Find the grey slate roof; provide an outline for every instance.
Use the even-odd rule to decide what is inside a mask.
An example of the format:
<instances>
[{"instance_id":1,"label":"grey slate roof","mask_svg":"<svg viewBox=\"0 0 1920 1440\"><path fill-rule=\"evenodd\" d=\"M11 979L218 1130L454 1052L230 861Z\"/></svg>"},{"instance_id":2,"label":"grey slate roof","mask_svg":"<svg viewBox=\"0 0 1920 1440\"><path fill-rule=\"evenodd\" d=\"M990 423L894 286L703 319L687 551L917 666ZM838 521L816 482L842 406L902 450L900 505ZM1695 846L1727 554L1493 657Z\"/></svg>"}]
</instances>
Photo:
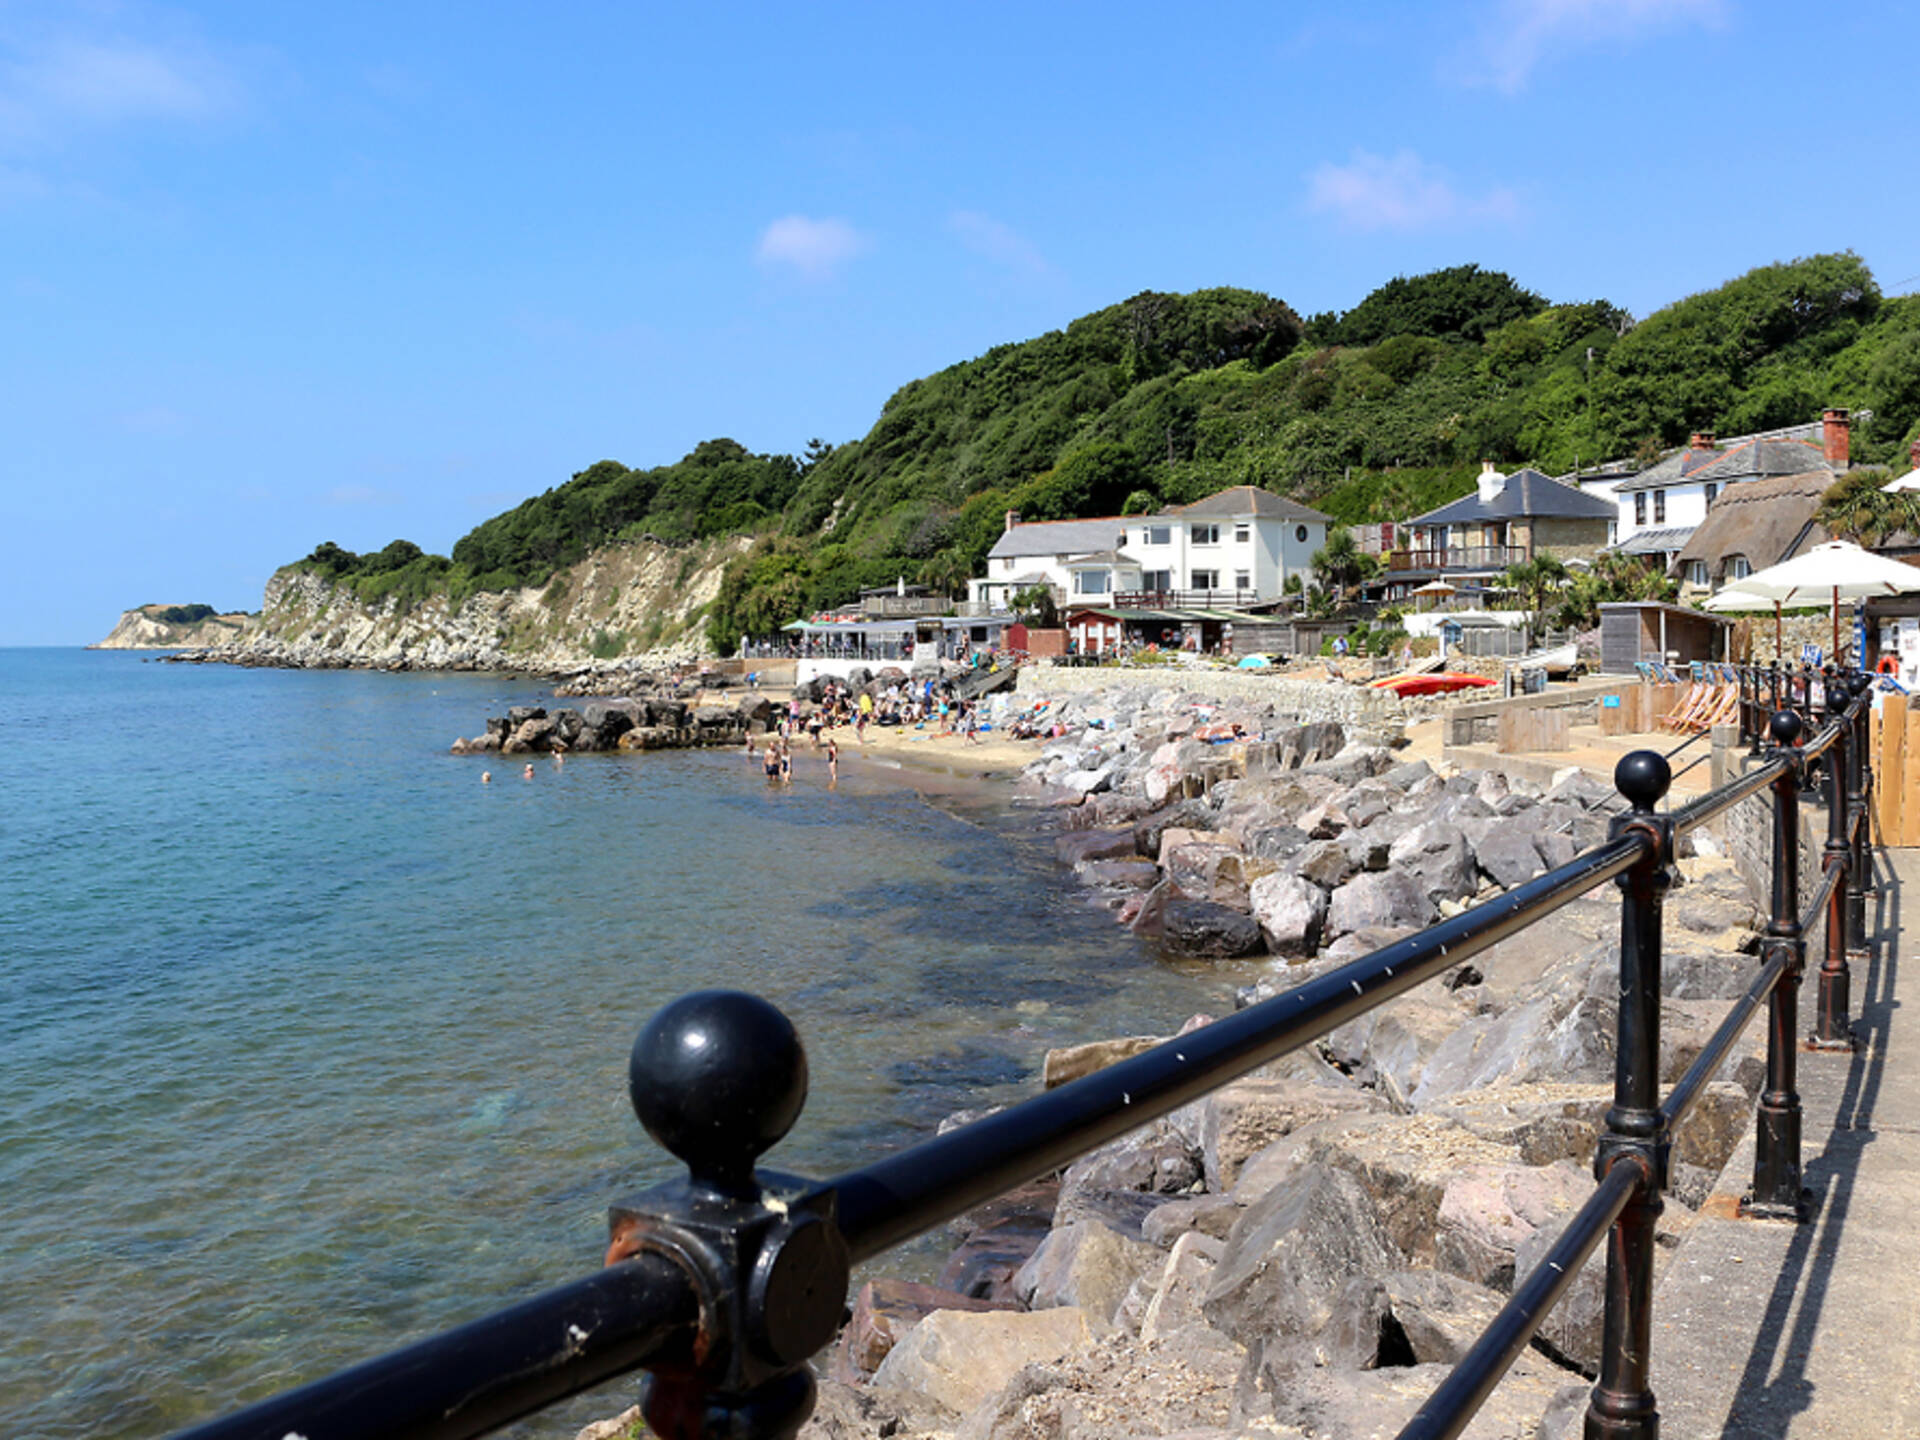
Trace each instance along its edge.
<instances>
[{"instance_id":1,"label":"grey slate roof","mask_svg":"<svg viewBox=\"0 0 1920 1440\"><path fill-rule=\"evenodd\" d=\"M1264 489L1252 486L1238 486L1224 489L1200 500L1165 510L1161 514L1186 518L1235 517L1249 515L1313 522L1330 523L1329 516Z\"/></svg>"},{"instance_id":2,"label":"grey slate roof","mask_svg":"<svg viewBox=\"0 0 1920 1440\"><path fill-rule=\"evenodd\" d=\"M1061 555L1071 556L1115 549L1130 521L1120 517L1103 517L1095 519L1021 523L1004 532L989 551L989 558L1007 558Z\"/></svg>"},{"instance_id":3,"label":"grey slate roof","mask_svg":"<svg viewBox=\"0 0 1920 1440\"><path fill-rule=\"evenodd\" d=\"M1137 567L1140 562L1129 558L1114 550L1104 550L1074 557L1069 563L1071 566L1094 565L1124 565Z\"/></svg>"},{"instance_id":4,"label":"grey slate roof","mask_svg":"<svg viewBox=\"0 0 1920 1440\"><path fill-rule=\"evenodd\" d=\"M1628 554L1659 554L1679 551L1684 547L1696 528L1692 526L1681 526L1650 529L1642 529L1615 547L1618 552Z\"/></svg>"},{"instance_id":5,"label":"grey slate roof","mask_svg":"<svg viewBox=\"0 0 1920 1440\"><path fill-rule=\"evenodd\" d=\"M1800 475L1829 467L1820 447L1798 440L1763 439L1745 442L1727 450L1710 452L1687 449L1674 452L1640 474L1615 486L1617 494L1696 482L1726 483L1783 475Z\"/></svg>"},{"instance_id":6,"label":"grey slate roof","mask_svg":"<svg viewBox=\"0 0 1920 1440\"><path fill-rule=\"evenodd\" d=\"M1612 519L1619 511L1614 501L1580 491L1529 467L1508 475L1503 491L1490 502L1483 502L1478 491L1406 522L1412 525L1468 524L1486 521L1531 518L1573 518Z\"/></svg>"}]
</instances>

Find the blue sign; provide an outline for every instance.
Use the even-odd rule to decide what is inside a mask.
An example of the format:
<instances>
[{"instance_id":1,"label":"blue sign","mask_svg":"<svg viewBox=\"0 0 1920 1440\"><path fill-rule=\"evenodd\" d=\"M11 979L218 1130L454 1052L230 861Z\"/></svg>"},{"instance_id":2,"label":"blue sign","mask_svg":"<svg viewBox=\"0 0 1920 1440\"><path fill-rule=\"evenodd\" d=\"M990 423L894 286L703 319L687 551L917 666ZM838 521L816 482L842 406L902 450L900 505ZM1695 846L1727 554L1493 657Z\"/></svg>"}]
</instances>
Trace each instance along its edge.
<instances>
[{"instance_id":1,"label":"blue sign","mask_svg":"<svg viewBox=\"0 0 1920 1440\"><path fill-rule=\"evenodd\" d=\"M1601 704L1603 708L1619 708L1621 704L1621 697L1615 693L1601 697Z\"/></svg>"}]
</instances>

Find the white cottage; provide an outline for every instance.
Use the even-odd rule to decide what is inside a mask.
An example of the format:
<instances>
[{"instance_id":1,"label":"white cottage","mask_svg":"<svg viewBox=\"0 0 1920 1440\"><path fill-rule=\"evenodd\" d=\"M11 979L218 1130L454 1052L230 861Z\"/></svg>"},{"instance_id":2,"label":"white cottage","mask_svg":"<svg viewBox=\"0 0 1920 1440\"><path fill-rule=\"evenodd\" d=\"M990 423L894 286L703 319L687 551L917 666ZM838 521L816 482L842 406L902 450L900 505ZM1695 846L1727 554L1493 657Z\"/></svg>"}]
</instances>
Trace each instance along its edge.
<instances>
[{"instance_id":1,"label":"white cottage","mask_svg":"<svg viewBox=\"0 0 1920 1440\"><path fill-rule=\"evenodd\" d=\"M1309 576L1311 556L1325 545L1329 517L1258 487L1240 486L1153 515L1047 522L1022 522L1016 512L1008 512L1005 531L989 553L986 574L970 582L969 600L984 610L1005 609L1012 595L1040 583L1052 588L1057 604L1215 607L1245 605L1279 597L1290 575Z\"/></svg>"}]
</instances>

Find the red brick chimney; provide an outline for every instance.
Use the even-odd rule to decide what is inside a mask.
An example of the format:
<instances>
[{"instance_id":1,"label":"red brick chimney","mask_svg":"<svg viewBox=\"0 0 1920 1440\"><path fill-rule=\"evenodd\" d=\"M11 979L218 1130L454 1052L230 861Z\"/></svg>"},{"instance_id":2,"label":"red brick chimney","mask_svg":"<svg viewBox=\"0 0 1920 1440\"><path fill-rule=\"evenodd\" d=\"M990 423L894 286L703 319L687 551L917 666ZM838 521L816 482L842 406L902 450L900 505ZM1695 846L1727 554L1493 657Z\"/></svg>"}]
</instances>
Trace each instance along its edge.
<instances>
[{"instance_id":1,"label":"red brick chimney","mask_svg":"<svg viewBox=\"0 0 1920 1440\"><path fill-rule=\"evenodd\" d=\"M1714 432L1694 432L1690 437L1689 448L1698 451L1712 451L1715 447L1715 437Z\"/></svg>"},{"instance_id":2,"label":"red brick chimney","mask_svg":"<svg viewBox=\"0 0 1920 1440\"><path fill-rule=\"evenodd\" d=\"M1008 532L1021 522L1020 511L1010 509L1005 512L1005 531Z\"/></svg>"},{"instance_id":3,"label":"red brick chimney","mask_svg":"<svg viewBox=\"0 0 1920 1440\"><path fill-rule=\"evenodd\" d=\"M1847 470L1849 463L1850 426L1848 409L1835 407L1824 410L1822 418L1823 426L1824 456L1830 466L1837 471Z\"/></svg>"}]
</instances>

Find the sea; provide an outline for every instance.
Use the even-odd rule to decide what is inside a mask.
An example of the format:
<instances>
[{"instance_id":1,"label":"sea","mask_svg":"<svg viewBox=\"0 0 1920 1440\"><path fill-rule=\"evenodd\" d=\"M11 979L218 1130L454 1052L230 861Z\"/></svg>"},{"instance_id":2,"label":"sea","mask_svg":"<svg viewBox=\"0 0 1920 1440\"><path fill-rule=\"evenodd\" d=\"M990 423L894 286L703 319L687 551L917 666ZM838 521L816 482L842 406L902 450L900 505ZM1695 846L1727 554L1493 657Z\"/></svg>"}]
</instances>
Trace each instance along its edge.
<instances>
[{"instance_id":1,"label":"sea","mask_svg":"<svg viewBox=\"0 0 1920 1440\"><path fill-rule=\"evenodd\" d=\"M631 1114L624 1077L633 1038L658 1007L689 990L726 986L759 992L792 1016L808 1049L812 1092L802 1119L767 1162L796 1173L832 1174L931 1134L943 1115L1030 1095L1047 1048L1116 1034L1166 1033L1197 1011L1221 1013L1244 972L1169 965L1125 932L1052 860L1050 816L1011 805L1011 786L846 761L836 787L802 745L792 788L774 788L740 751L663 752L520 762L447 752L512 704L553 703L539 680L477 675L249 669L75 649L0 649L0 739L10 757L0 839L0 1434L99 1440L161 1436L572 1280L600 1263L608 1205L674 1171ZM633 1402L629 1378L550 1410L515 1433L562 1437ZM937 1235L887 1257L879 1271L930 1279L942 1257Z\"/></svg>"}]
</instances>

